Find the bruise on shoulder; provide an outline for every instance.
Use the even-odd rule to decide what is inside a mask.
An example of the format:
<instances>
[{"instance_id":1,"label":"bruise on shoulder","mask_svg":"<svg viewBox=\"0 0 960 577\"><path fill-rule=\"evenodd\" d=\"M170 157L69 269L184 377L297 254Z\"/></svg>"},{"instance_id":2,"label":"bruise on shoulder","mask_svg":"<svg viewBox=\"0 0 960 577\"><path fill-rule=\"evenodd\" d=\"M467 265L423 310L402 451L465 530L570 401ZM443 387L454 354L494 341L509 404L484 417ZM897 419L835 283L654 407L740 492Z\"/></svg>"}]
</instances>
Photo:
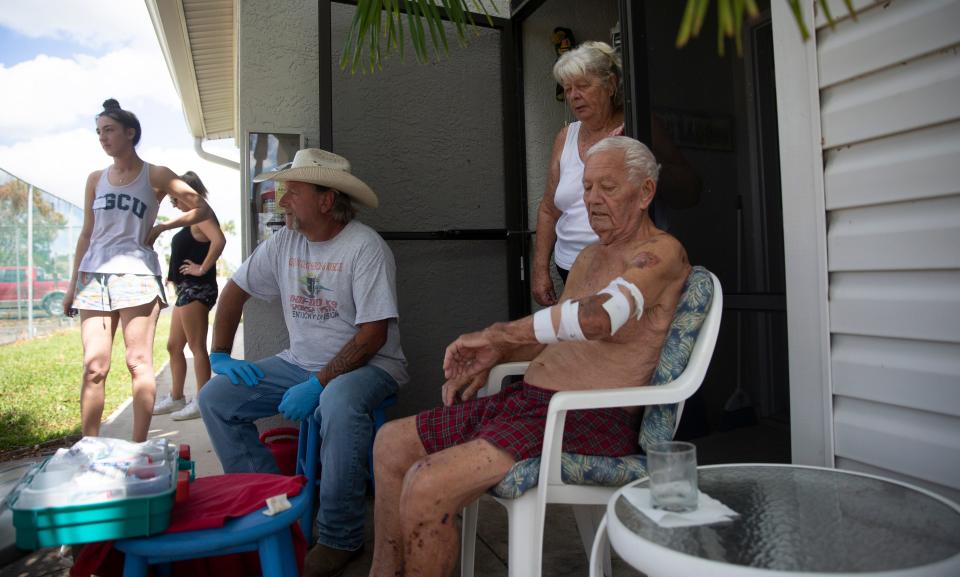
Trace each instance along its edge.
<instances>
[{"instance_id":1,"label":"bruise on shoulder","mask_svg":"<svg viewBox=\"0 0 960 577\"><path fill-rule=\"evenodd\" d=\"M642 251L631 258L630 263L631 267L642 269L653 267L660 264L661 260L659 256L649 251Z\"/></svg>"}]
</instances>

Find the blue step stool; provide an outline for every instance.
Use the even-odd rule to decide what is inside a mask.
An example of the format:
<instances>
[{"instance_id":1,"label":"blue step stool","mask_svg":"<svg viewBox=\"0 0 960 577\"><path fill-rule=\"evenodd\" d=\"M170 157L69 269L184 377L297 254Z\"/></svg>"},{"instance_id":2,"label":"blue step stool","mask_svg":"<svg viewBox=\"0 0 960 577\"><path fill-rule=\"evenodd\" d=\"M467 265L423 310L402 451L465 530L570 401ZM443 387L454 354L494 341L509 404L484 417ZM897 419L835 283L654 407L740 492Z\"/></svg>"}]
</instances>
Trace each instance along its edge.
<instances>
[{"instance_id":1,"label":"blue step stool","mask_svg":"<svg viewBox=\"0 0 960 577\"><path fill-rule=\"evenodd\" d=\"M312 534L314 526L314 503L320 480L320 468L319 455L320 449L319 424L312 413L301 421L298 443L296 474L303 475L307 478L307 483L302 492L308 493L309 504L304 510L301 520L301 527L308 545L312 545ZM372 413L374 432L375 437L379 429L386 422L386 409L395 405L397 401L397 395L389 395ZM368 476L371 484L375 486L373 471L373 448L372 443L368 453Z\"/></svg>"},{"instance_id":2,"label":"blue step stool","mask_svg":"<svg viewBox=\"0 0 960 577\"><path fill-rule=\"evenodd\" d=\"M242 517L226 521L223 527L193 531L160 534L151 537L127 539L116 541L114 546L125 554L123 577L147 577L149 565L163 564L168 566L159 570L160 575L169 575L169 562L253 551L258 551L263 577L284 577L298 574L290 527L300 519L305 511L310 512L310 492L305 485L298 495L290 499L291 508L273 516L263 515L265 508L257 510Z\"/></svg>"}]
</instances>

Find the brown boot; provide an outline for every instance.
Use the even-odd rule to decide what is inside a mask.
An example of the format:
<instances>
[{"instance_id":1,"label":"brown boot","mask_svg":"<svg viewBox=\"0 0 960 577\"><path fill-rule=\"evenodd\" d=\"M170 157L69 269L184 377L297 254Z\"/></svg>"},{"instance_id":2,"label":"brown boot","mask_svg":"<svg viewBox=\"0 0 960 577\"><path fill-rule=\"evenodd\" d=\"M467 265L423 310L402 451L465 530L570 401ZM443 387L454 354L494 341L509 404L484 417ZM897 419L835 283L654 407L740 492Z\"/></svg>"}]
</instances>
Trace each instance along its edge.
<instances>
[{"instance_id":1,"label":"brown boot","mask_svg":"<svg viewBox=\"0 0 960 577\"><path fill-rule=\"evenodd\" d=\"M304 564L304 577L339 577L350 562L361 555L364 550L363 545L355 551L342 550L333 548L317 543L307 554Z\"/></svg>"}]
</instances>

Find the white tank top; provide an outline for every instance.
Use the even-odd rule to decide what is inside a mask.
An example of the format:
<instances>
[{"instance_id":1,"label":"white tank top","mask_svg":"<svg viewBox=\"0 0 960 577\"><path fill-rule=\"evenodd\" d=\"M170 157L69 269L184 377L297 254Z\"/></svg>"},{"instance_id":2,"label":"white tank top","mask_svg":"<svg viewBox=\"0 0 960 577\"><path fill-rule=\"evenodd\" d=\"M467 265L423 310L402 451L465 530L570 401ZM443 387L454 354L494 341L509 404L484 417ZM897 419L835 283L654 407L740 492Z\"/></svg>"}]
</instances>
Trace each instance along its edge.
<instances>
[{"instance_id":1,"label":"white tank top","mask_svg":"<svg viewBox=\"0 0 960 577\"><path fill-rule=\"evenodd\" d=\"M94 224L89 247L79 267L80 271L91 273L135 274L160 276L162 273L158 256L154 250L143 243L154 224L159 207L155 192L150 185L148 163L144 162L140 175L127 185L113 186L108 181L109 168L103 170L96 186L93 204Z\"/></svg>"},{"instance_id":2,"label":"white tank top","mask_svg":"<svg viewBox=\"0 0 960 577\"><path fill-rule=\"evenodd\" d=\"M582 183L584 166L578 151L578 138L581 122L577 121L568 125L564 147L560 159L560 178L555 192L554 201L555 207L563 213L556 223L556 232L557 240L554 249L554 260L559 267L569 270L582 249L598 240L597 236L590 225L583 197L584 191Z\"/></svg>"}]
</instances>

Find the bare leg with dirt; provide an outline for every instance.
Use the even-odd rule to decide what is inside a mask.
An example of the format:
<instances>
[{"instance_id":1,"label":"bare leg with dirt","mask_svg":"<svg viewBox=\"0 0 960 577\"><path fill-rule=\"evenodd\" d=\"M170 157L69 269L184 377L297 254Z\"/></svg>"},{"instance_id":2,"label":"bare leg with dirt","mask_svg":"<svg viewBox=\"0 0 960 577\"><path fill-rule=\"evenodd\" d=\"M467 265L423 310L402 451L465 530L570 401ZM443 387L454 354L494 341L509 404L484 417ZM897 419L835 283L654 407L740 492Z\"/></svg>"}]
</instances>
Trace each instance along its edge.
<instances>
[{"instance_id":1,"label":"bare leg with dirt","mask_svg":"<svg viewBox=\"0 0 960 577\"><path fill-rule=\"evenodd\" d=\"M389 423L382 428L375 442L375 467L377 483L375 506L375 549L371 577L424 576L450 575L459 557L459 529L455 521L462 508L500 481L515 462L512 456L482 439L468 442L427 456L416 429L416 416Z\"/></svg>"}]
</instances>

